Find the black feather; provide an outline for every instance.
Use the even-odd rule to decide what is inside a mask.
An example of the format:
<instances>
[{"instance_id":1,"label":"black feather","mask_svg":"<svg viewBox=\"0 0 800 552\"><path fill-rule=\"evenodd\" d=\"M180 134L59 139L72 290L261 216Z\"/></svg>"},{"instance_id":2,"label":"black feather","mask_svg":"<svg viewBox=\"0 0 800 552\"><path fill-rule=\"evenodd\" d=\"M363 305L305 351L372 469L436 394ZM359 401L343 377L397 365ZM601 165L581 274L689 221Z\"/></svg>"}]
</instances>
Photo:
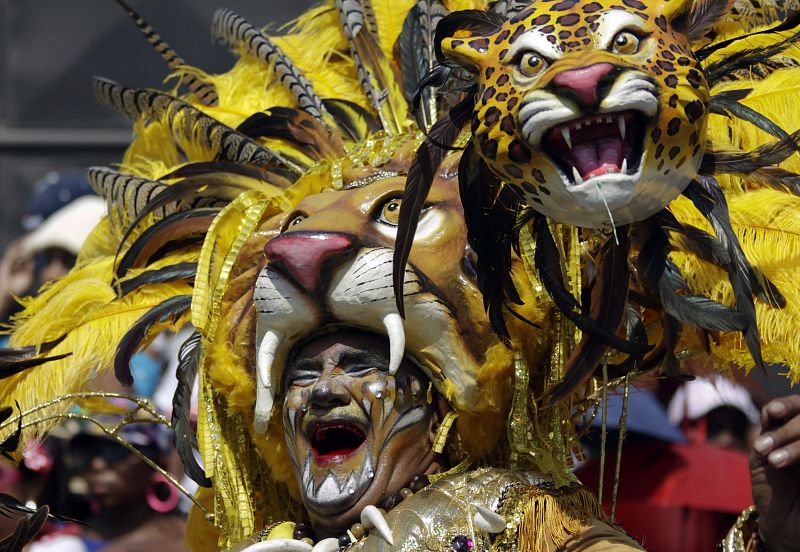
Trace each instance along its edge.
<instances>
[{"instance_id":1,"label":"black feather","mask_svg":"<svg viewBox=\"0 0 800 552\"><path fill-rule=\"evenodd\" d=\"M211 482L197 462L194 455L193 439L190 418L191 396L202 351L200 333L194 333L183 344L179 352L179 361L176 371L176 378L178 382L172 401L173 407L171 421L176 449L183 465L186 474L199 485L207 488L211 487Z\"/></svg>"},{"instance_id":2,"label":"black feather","mask_svg":"<svg viewBox=\"0 0 800 552\"><path fill-rule=\"evenodd\" d=\"M8 517L13 513L21 513L30 515L35 514L37 510L28 507L11 495L4 493L0 493L0 515ZM86 526L86 523L73 518L54 513L49 513L48 517L61 521L68 522Z\"/></svg>"},{"instance_id":3,"label":"black feather","mask_svg":"<svg viewBox=\"0 0 800 552\"><path fill-rule=\"evenodd\" d=\"M156 214L155 222L165 220L173 215L229 203L245 191L252 189L247 183L234 181L216 180L210 186L208 180L214 177L198 176L177 182L166 187L143 206L135 219L130 222L121 240L117 252L117 256L127 243L129 238L147 217L152 214Z\"/></svg>"},{"instance_id":4,"label":"black feather","mask_svg":"<svg viewBox=\"0 0 800 552\"><path fill-rule=\"evenodd\" d=\"M648 345L648 339L643 317L639 308L634 304L629 302L626 306L623 321L625 325L627 339L632 342L644 345ZM617 364L609 364L607 367L607 374L610 379L615 379L626 375L631 372L640 370L644 360L640 357L629 355L626 359ZM602 375L595 371L595 376Z\"/></svg>"},{"instance_id":5,"label":"black feather","mask_svg":"<svg viewBox=\"0 0 800 552\"><path fill-rule=\"evenodd\" d=\"M73 353L64 353L45 357L40 357L2 363L0 363L0 379L6 378L21 372L30 368L36 367L44 364L65 358L71 355Z\"/></svg>"},{"instance_id":6,"label":"black feather","mask_svg":"<svg viewBox=\"0 0 800 552\"><path fill-rule=\"evenodd\" d=\"M49 352L64 340L66 335L59 336L59 338L33 346L14 347L6 348L0 348L0 367L7 363L11 363L36 357Z\"/></svg>"},{"instance_id":7,"label":"black feather","mask_svg":"<svg viewBox=\"0 0 800 552\"><path fill-rule=\"evenodd\" d=\"M763 34L768 34L781 32L793 29L800 24L800 10L791 13L780 23L774 27L755 32L747 32L723 41L708 45L694 52L696 58L700 61L707 59L712 54L740 40Z\"/></svg>"},{"instance_id":8,"label":"black feather","mask_svg":"<svg viewBox=\"0 0 800 552\"><path fill-rule=\"evenodd\" d=\"M18 425L16 430L0 443L0 454L11 462L15 461L12 455L19 447L22 431L22 412L18 402L15 401L18 413Z\"/></svg>"},{"instance_id":9,"label":"black feather","mask_svg":"<svg viewBox=\"0 0 800 552\"><path fill-rule=\"evenodd\" d=\"M49 507L45 505L36 510L30 517L23 518L19 521L13 533L9 536L0 541L0 552L22 552L26 545L34 539L41 529L47 520L49 512Z\"/></svg>"},{"instance_id":10,"label":"black feather","mask_svg":"<svg viewBox=\"0 0 800 552\"><path fill-rule=\"evenodd\" d=\"M469 95L433 126L429 135L416 152L409 169L399 214L393 261L393 286L399 313L404 316L403 295L403 287L406 264L412 247L419 217L438 168L447 153L446 149L437 145L450 146L455 141L468 120L474 106L474 98Z\"/></svg>"},{"instance_id":11,"label":"black feather","mask_svg":"<svg viewBox=\"0 0 800 552\"><path fill-rule=\"evenodd\" d=\"M120 341L116 350L114 362L115 375L123 385L130 386L134 383L130 368L130 360L140 348L143 342L147 337L153 325L166 322L171 319L176 320L191 307L192 296L187 294L174 296L160 303L149 310L129 329Z\"/></svg>"},{"instance_id":12,"label":"black feather","mask_svg":"<svg viewBox=\"0 0 800 552\"><path fill-rule=\"evenodd\" d=\"M764 115L738 101L747 95L751 90L746 88L745 90L734 90L722 92L711 97L709 110L713 113L724 115L733 116L751 123L758 128L782 140L791 140L789 133L784 130L777 124ZM800 151L800 147L795 143L795 147Z\"/></svg>"},{"instance_id":13,"label":"black feather","mask_svg":"<svg viewBox=\"0 0 800 552\"><path fill-rule=\"evenodd\" d=\"M772 57L782 52L793 45L800 40L800 32L796 32L784 40L767 47L738 51L733 55L710 64L705 67L705 76L710 86L712 86L737 71L744 70L749 70L751 67L767 61Z\"/></svg>"},{"instance_id":14,"label":"black feather","mask_svg":"<svg viewBox=\"0 0 800 552\"><path fill-rule=\"evenodd\" d=\"M734 293L736 308L746 319L746 326L743 331L745 342L757 367L765 369L762 356L754 302L753 300L754 288L761 287L757 279L750 279L754 275L754 271L744 252L730 223L728 208L724 194L713 178L700 176L698 181L692 181L683 192L709 222L723 247L727 251L731 261L728 266L728 274Z\"/></svg>"},{"instance_id":15,"label":"black feather","mask_svg":"<svg viewBox=\"0 0 800 552\"><path fill-rule=\"evenodd\" d=\"M799 150L800 138L800 129L782 139L759 147L749 152L737 152L733 153L719 152L708 154L714 171L720 173L731 173L748 175L760 169L769 168L782 162L794 153ZM703 164L707 163L704 158Z\"/></svg>"},{"instance_id":16,"label":"black feather","mask_svg":"<svg viewBox=\"0 0 800 552\"><path fill-rule=\"evenodd\" d=\"M337 127L344 135L354 142L359 142L368 136L366 135L378 132L382 127L380 121L368 111L359 105L346 100L328 98L330 99L323 99L323 103L328 113L332 116Z\"/></svg>"},{"instance_id":17,"label":"black feather","mask_svg":"<svg viewBox=\"0 0 800 552\"><path fill-rule=\"evenodd\" d=\"M537 215L534 219L535 223L536 245L534 257L534 264L544 287L553 300L557 308L582 331L598 339L605 344L621 352L638 356L647 352L649 347L628 341L616 335L613 330L609 330L591 318L582 314L580 305L573 295L566 288L558 260L560 256L547 222L545 216Z\"/></svg>"},{"instance_id":18,"label":"black feather","mask_svg":"<svg viewBox=\"0 0 800 552\"><path fill-rule=\"evenodd\" d=\"M679 269L669 257L669 242L666 232L656 223L657 219L651 218L647 227L649 237L640 251L637 259L640 273L646 276L649 289L658 295L664 310L679 322L710 330L741 331L747 327L747 319L740 313L707 297L692 293L688 285L682 276Z\"/></svg>"},{"instance_id":19,"label":"black feather","mask_svg":"<svg viewBox=\"0 0 800 552\"><path fill-rule=\"evenodd\" d=\"M118 278L123 278L129 268L133 268L144 262L169 242L182 240L192 235L204 234L213 221L214 217L219 213L220 209L203 208L184 212L175 213L147 228L131 245L117 265L115 273Z\"/></svg>"},{"instance_id":20,"label":"black feather","mask_svg":"<svg viewBox=\"0 0 800 552\"><path fill-rule=\"evenodd\" d=\"M619 243L615 243L614 238L609 238L603 245L599 254L598 272L591 291L591 303L589 314L600 326L612 333L617 333L625 314L630 277L627 258L630 249L629 226L617 228L616 236ZM565 364L565 372L563 378L547 391L548 400L558 401L567 397L592 375L601 360L606 349L606 344L594 336L586 333ZM633 342L629 340L628 343L634 343L640 347L647 344Z\"/></svg>"},{"instance_id":21,"label":"black feather","mask_svg":"<svg viewBox=\"0 0 800 552\"><path fill-rule=\"evenodd\" d=\"M703 230L692 225L679 223L669 211L664 211L659 215L664 227L675 231L675 241L678 246L693 254L703 261L708 262L728 271L731 260L729 252L716 237ZM746 269L748 270L747 277L753 287L753 291L760 300L775 308L784 308L786 304L786 299L775 285L762 273L748 263Z\"/></svg>"},{"instance_id":22,"label":"black feather","mask_svg":"<svg viewBox=\"0 0 800 552\"><path fill-rule=\"evenodd\" d=\"M121 281L118 287L118 296L123 297L136 290L144 286L183 280L192 280L196 276L197 268L197 263L187 262L182 262L154 270L150 270L142 273L134 277Z\"/></svg>"},{"instance_id":23,"label":"black feather","mask_svg":"<svg viewBox=\"0 0 800 552\"><path fill-rule=\"evenodd\" d=\"M497 32L506 20L504 16L496 13L479 10L463 10L450 13L441 20L437 25L434 40L434 50L436 55L436 59L440 62L444 62L445 57L441 49L441 42L446 38L452 37L457 31L470 31L479 35L486 36L491 35Z\"/></svg>"},{"instance_id":24,"label":"black feather","mask_svg":"<svg viewBox=\"0 0 800 552\"><path fill-rule=\"evenodd\" d=\"M689 42L692 43L701 38L707 32L724 16L730 11L732 0L698 0L693 3L688 23L687 34Z\"/></svg>"},{"instance_id":25,"label":"black feather","mask_svg":"<svg viewBox=\"0 0 800 552\"><path fill-rule=\"evenodd\" d=\"M459 190L464 212L468 242L477 256L476 277L478 287L482 294L485 309L494 332L508 345L510 341L503 313L505 309L513 316L530 325L537 326L510 308L507 303L522 304L511 274L512 252L518 242L520 228L531 218L523 212L524 203L510 187L503 187L501 182L482 162L473 144L469 144L462 156L459 166Z\"/></svg>"}]
</instances>

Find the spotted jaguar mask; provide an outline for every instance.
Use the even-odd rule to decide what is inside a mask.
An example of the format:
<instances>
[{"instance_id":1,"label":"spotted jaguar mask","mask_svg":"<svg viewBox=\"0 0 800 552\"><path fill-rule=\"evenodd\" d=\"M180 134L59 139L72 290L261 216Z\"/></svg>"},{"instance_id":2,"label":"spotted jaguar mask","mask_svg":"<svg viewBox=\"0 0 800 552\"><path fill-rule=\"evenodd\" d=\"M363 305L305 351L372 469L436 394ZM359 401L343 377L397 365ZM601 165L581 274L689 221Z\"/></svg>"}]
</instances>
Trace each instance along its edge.
<instances>
[{"instance_id":1,"label":"spotted jaguar mask","mask_svg":"<svg viewBox=\"0 0 800 552\"><path fill-rule=\"evenodd\" d=\"M638 0L605 3L594 0L539 1L488 36L459 37L463 31L441 42L443 54L476 74L478 86L471 128L478 153L494 173L517 188L529 206L558 222L594 228L628 224L652 216L679 195L696 174L703 156L709 89L691 50L685 27L690 2L674 0L646 4Z\"/></svg>"}]
</instances>

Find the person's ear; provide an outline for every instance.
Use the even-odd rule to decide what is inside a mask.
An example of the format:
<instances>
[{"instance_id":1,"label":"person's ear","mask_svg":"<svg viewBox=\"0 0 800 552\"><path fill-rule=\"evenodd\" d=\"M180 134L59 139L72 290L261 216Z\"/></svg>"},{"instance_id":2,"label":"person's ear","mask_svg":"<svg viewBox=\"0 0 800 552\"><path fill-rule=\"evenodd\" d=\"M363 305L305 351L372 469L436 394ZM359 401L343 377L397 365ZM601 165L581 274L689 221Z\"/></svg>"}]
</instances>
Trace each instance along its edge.
<instances>
[{"instance_id":1,"label":"person's ear","mask_svg":"<svg viewBox=\"0 0 800 552\"><path fill-rule=\"evenodd\" d=\"M452 410L448 402L440 394L434 394L433 399L431 404L432 408L432 413L431 420L428 432L428 436L429 442L432 447L442 422L447 414Z\"/></svg>"}]
</instances>

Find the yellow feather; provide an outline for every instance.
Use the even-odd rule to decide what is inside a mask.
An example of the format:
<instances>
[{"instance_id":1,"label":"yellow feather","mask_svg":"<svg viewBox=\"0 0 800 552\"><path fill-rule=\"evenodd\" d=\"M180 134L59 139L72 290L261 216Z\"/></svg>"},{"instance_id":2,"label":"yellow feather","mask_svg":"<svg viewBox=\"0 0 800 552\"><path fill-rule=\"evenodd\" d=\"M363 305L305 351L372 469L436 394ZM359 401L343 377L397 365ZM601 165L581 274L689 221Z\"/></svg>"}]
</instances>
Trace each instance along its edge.
<instances>
[{"instance_id":1,"label":"yellow feather","mask_svg":"<svg viewBox=\"0 0 800 552\"><path fill-rule=\"evenodd\" d=\"M785 309L775 309L757 300L756 307L764 357L767 362L785 364L789 369L789 375L793 382L800 381L800 340L796 339L800 331L800 288L797 284L800 279L800 197L766 189L749 192L730 199L730 214L733 227L749 260L775 284L788 301ZM734 305L733 294L726 274L720 269L700 261L693 255L680 253L673 255L692 289L729 305ZM722 344L713 347L713 354L719 361L730 362L748 368L753 364L740 335L731 333L723 335ZM708 224L686 199L681 198L671 203L671 209L681 221L711 231Z\"/></svg>"},{"instance_id":2,"label":"yellow feather","mask_svg":"<svg viewBox=\"0 0 800 552\"><path fill-rule=\"evenodd\" d=\"M407 12L417 3L413 0L369 0L375 15L378 28L379 41L381 48L386 54L387 58L391 59L394 45L401 31Z\"/></svg>"}]
</instances>

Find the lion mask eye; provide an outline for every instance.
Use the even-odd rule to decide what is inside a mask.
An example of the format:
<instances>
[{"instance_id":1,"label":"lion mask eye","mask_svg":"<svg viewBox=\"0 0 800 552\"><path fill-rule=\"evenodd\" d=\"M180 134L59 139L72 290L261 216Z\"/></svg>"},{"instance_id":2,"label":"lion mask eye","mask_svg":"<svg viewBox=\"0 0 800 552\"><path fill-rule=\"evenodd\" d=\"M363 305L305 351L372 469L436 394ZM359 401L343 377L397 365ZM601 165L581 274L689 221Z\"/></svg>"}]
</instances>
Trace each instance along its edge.
<instances>
[{"instance_id":1,"label":"lion mask eye","mask_svg":"<svg viewBox=\"0 0 800 552\"><path fill-rule=\"evenodd\" d=\"M640 40L636 35L629 31L620 31L614 38L612 42L612 52L617 54L626 55L631 55L638 52L640 44Z\"/></svg>"},{"instance_id":2,"label":"lion mask eye","mask_svg":"<svg viewBox=\"0 0 800 552\"><path fill-rule=\"evenodd\" d=\"M393 226L397 226L399 219L399 213L402 202L401 198L392 198L383 203L375 212L375 219L380 222Z\"/></svg>"},{"instance_id":3,"label":"lion mask eye","mask_svg":"<svg viewBox=\"0 0 800 552\"><path fill-rule=\"evenodd\" d=\"M548 65L547 61L540 55L532 51L528 51L521 55L518 65L519 71L527 77L533 77L541 73Z\"/></svg>"},{"instance_id":4,"label":"lion mask eye","mask_svg":"<svg viewBox=\"0 0 800 552\"><path fill-rule=\"evenodd\" d=\"M290 218L284 226L282 232L286 232L292 227L300 223L307 218L306 215L301 214L297 214Z\"/></svg>"}]
</instances>

